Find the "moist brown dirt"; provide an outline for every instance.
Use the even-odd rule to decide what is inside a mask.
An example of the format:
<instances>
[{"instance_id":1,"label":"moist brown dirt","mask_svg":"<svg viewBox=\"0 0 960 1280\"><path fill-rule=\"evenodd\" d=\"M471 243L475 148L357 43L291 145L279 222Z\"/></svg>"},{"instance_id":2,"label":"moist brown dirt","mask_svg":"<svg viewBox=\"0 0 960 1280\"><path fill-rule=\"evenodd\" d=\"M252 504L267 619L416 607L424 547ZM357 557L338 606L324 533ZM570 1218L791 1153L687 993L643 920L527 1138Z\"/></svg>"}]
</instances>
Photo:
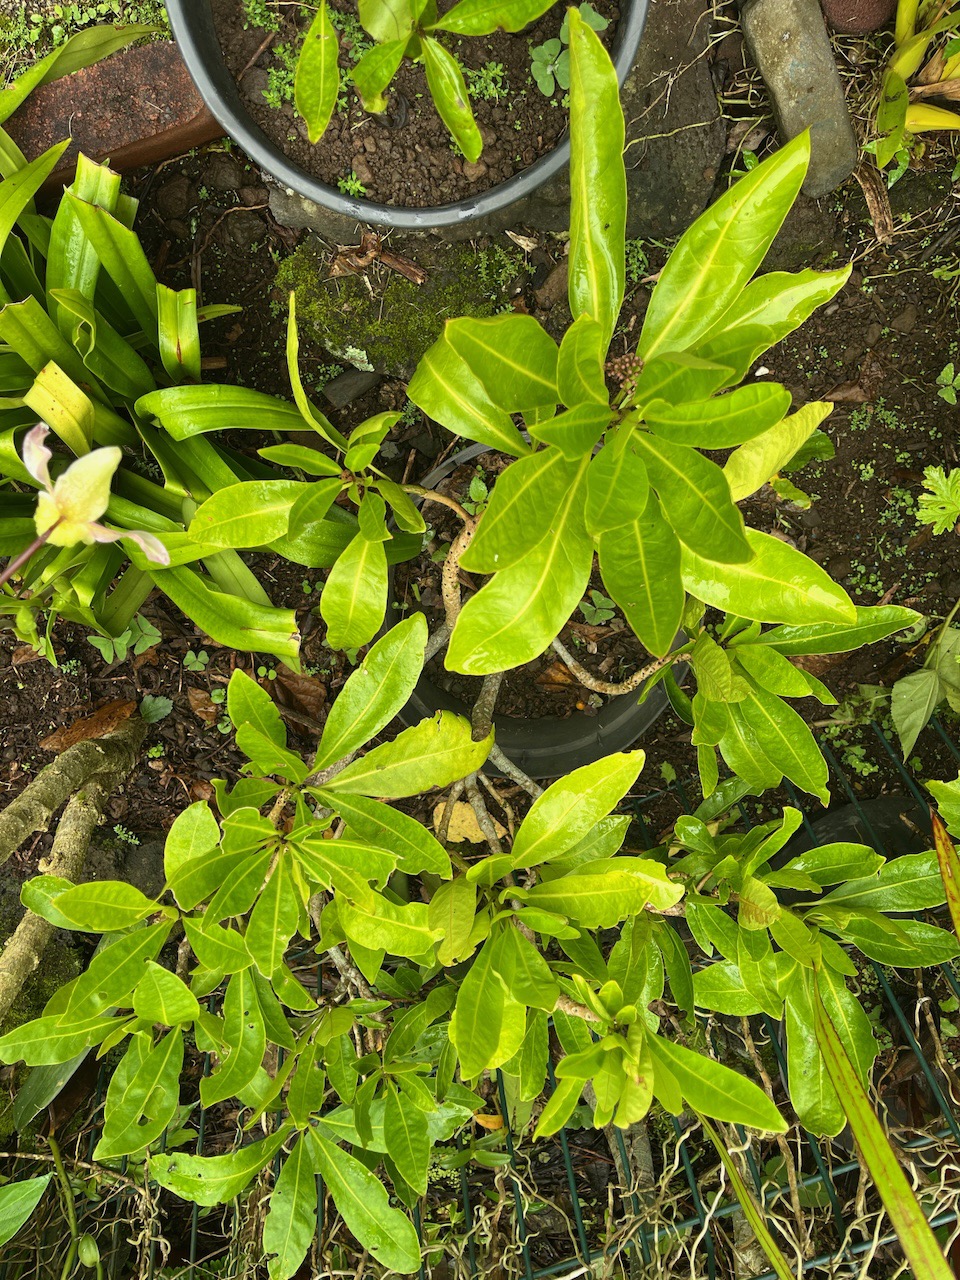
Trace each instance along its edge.
<instances>
[{"instance_id":1,"label":"moist brown dirt","mask_svg":"<svg viewBox=\"0 0 960 1280\"><path fill-rule=\"evenodd\" d=\"M495 63L503 69L505 92L492 100L471 94L471 104L485 147L477 163L470 164L456 148L431 99L423 67L406 60L391 85L384 115L367 114L352 88L345 90L347 108L336 111L323 137L317 145L308 142L305 125L289 101L277 107L264 100L271 67L277 68L275 48L299 49L313 13L291 4L281 8L281 28L268 48L263 48L268 32L246 25L241 0L212 0L215 23L228 68L236 79L246 108L267 135L300 169L334 186L354 175L366 191L360 193L379 203L413 207L437 206L472 196L514 176L554 148L566 130L568 118L564 91L559 87L547 98L530 75L530 49L557 36L566 10L558 3L526 31L512 35L502 32L469 40L443 34L439 38L468 74ZM609 0L595 0L594 9L610 21L600 38L608 45L614 33L620 8ZM341 41L341 70L350 71L359 52L345 36ZM330 8L356 19L357 6L346 0L331 0Z\"/></svg>"}]
</instances>

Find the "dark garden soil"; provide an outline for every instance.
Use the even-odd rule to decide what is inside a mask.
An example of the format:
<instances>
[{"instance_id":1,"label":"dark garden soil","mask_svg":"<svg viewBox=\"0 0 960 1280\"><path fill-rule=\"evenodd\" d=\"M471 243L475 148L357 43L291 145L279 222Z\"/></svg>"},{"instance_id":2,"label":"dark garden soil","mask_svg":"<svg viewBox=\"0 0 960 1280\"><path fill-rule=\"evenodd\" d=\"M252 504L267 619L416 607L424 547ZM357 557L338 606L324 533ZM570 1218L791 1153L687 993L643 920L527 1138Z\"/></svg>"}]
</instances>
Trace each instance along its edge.
<instances>
[{"instance_id":1,"label":"dark garden soil","mask_svg":"<svg viewBox=\"0 0 960 1280\"><path fill-rule=\"evenodd\" d=\"M485 147L479 160L471 164L454 145L431 100L422 66L406 62L392 82L384 115L367 114L353 89L346 90L347 109L336 111L324 136L316 146L308 142L305 125L289 100L269 104L264 96L281 83L292 100L292 62L313 16L312 10L293 5L281 6L280 31L272 34L248 23L241 0L213 0L214 18L228 68L237 80L246 108L271 140L300 168L334 186L354 178L360 187L352 192L382 203L415 207L440 205L469 197L510 178L553 149L566 130L568 116L563 88L544 96L530 74L530 49L557 36L566 10L557 4L527 30L514 36L501 31L481 38L439 37L465 70L472 106ZM342 17L341 68L347 73L369 43L357 22L355 5L346 0L332 0L330 8ZM620 10L611 0L597 0L593 7L610 22L600 37L609 46Z\"/></svg>"}]
</instances>

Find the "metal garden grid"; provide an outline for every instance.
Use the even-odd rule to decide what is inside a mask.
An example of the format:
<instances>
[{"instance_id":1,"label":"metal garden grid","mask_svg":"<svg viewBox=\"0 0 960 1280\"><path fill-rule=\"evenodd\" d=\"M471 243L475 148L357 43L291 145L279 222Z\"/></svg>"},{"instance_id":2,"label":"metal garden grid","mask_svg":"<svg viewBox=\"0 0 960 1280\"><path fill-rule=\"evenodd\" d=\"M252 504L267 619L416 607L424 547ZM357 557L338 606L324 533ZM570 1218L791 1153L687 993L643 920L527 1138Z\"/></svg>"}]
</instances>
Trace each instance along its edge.
<instances>
[{"instance_id":1,"label":"metal garden grid","mask_svg":"<svg viewBox=\"0 0 960 1280\"><path fill-rule=\"evenodd\" d=\"M693 1212L658 1222L643 1204L644 1189L625 1191L620 1202L621 1222L613 1244L592 1248L567 1130L557 1137L570 1199L572 1255L546 1266L536 1266L530 1246L536 1235L522 1188L521 1164L509 1124L504 1132L510 1163L505 1170L506 1189L513 1206L513 1240L498 1254L499 1274L525 1280L574 1280L581 1276L628 1274L635 1278L666 1275L663 1244L688 1240L689 1275L697 1280L722 1280L731 1275L729 1233L742 1213L739 1204L711 1187L710 1204L694 1169L688 1139L699 1130L684 1130L676 1118L668 1117L674 1137L672 1168L663 1170ZM845 1194L838 1189L839 1180L862 1171L855 1157L834 1164L834 1151L797 1127L788 1136L814 1171L798 1176L794 1191L810 1194L822 1188L827 1201L811 1212L827 1212L837 1247L805 1260L801 1272L840 1278L862 1275L865 1260L896 1239L879 1212L866 1238L854 1239L845 1220ZM147 1257L143 1280L157 1280L162 1271L157 1209L138 1192L123 1160L116 1191L76 1204L80 1227L98 1236L106 1276L133 1275L122 1259L130 1221L139 1221L150 1233L139 1249ZM930 1218L935 1228L960 1222L960 1122L881 967L872 965L878 985L906 1043L916 1058L943 1122L934 1133L903 1143L904 1149L946 1151L946 1182L955 1192L948 1207ZM476 1235L477 1209L464 1168L460 1170L460 1199L465 1247L454 1269L447 1263L444 1274L476 1280L491 1271L480 1258ZM164 1277L192 1280L231 1276L232 1272L210 1269L215 1255L201 1247L200 1211L195 1205L190 1212L188 1259L162 1272ZM0 1259L0 1280L23 1280L60 1274L60 1259L46 1267L43 1250L18 1248L15 1238ZM764 1176L745 1132L738 1130L753 1191L771 1216L788 1200L788 1186ZM853 806L877 850L886 852L829 743L820 741L841 798ZM871 725L894 776L913 799L926 808L927 799L877 723ZM644 814L651 802L672 794L687 813L695 808L680 779L635 801L636 817L652 845ZM766 1035L785 1079L786 1063L775 1023L766 1015L754 1021L757 1033ZM936 718L928 730L960 767L960 751ZM75 1156L90 1168L99 1130L95 1122ZM809 805L788 785L789 801L804 813L804 828L813 836ZM206 1154L207 1116L201 1107L197 1119L196 1152ZM13 1176L34 1176L38 1166L27 1157L18 1159ZM326 1230L324 1193L318 1178L318 1240ZM948 988L960 999L960 984L951 966L941 967ZM107 1086L107 1070L101 1067L96 1090L97 1113ZM623 1135L614 1129L622 1169L630 1167ZM503 1080L498 1074L497 1084L502 1116L509 1114ZM424 1221L418 1208L412 1216L422 1239ZM104 1237L104 1223L112 1219L109 1247ZM774 1271L767 1271L755 1280L777 1280ZM752 823L746 808L739 807L745 826ZM419 1273L426 1280L431 1272L425 1264ZM671 1265L668 1273L678 1277L684 1273ZM204 1057L203 1073L209 1072L209 1057Z\"/></svg>"}]
</instances>

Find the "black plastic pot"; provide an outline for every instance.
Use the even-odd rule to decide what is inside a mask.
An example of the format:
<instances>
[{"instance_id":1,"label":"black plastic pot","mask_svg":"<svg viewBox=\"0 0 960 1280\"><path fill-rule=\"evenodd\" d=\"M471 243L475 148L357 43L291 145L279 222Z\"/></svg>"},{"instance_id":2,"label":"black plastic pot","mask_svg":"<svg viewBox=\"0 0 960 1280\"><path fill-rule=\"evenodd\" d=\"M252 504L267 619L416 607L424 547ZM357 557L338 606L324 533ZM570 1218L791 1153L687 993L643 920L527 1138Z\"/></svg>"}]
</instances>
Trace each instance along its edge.
<instances>
[{"instance_id":1,"label":"black plastic pot","mask_svg":"<svg viewBox=\"0 0 960 1280\"><path fill-rule=\"evenodd\" d=\"M301 196L335 212L363 223L413 230L453 226L496 213L529 195L566 166L569 156L569 138L564 138L555 149L524 171L478 195L443 206L419 208L389 206L352 198L301 170L268 138L244 107L237 85L225 64L213 22L210 0L165 0L172 31L188 69L205 103L224 129L262 170ZM625 0L611 51L621 85L632 67L644 27L649 0Z\"/></svg>"},{"instance_id":2,"label":"black plastic pot","mask_svg":"<svg viewBox=\"0 0 960 1280\"><path fill-rule=\"evenodd\" d=\"M556 777L631 746L670 706L662 685L658 684L640 706L640 690L609 700L594 717L579 713L566 718L553 716L527 720L510 717L494 717L495 742L510 760L534 779ZM414 724L440 710L450 710L469 717L471 707L439 687L424 673L399 717L405 725ZM422 482L423 487L433 489L462 465L491 450L487 445L475 444L457 453L429 474Z\"/></svg>"}]
</instances>

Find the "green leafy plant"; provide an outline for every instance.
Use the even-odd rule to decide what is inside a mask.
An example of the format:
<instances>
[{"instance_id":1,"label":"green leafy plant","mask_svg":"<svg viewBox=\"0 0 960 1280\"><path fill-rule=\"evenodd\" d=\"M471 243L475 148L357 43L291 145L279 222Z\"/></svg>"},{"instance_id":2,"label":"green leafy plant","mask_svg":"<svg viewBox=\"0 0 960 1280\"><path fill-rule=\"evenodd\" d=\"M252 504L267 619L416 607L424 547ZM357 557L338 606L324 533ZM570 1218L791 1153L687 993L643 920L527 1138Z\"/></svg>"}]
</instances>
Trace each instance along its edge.
<instances>
[{"instance_id":1,"label":"green leafy plant","mask_svg":"<svg viewBox=\"0 0 960 1280\"><path fill-rule=\"evenodd\" d=\"M591 590L588 595L580 604L580 611L587 622L592 625L601 625L611 620L615 615L616 606L614 602L596 590Z\"/></svg>"},{"instance_id":2,"label":"green leafy plant","mask_svg":"<svg viewBox=\"0 0 960 1280\"><path fill-rule=\"evenodd\" d=\"M946 365L937 376L938 396L952 406L957 404L957 391L960 386L960 373L955 372L954 364L951 362Z\"/></svg>"},{"instance_id":3,"label":"green leafy plant","mask_svg":"<svg viewBox=\"0 0 960 1280\"><path fill-rule=\"evenodd\" d=\"M438 37L448 33L456 37L482 37L500 29L517 33L548 10L555 0L499 0L494 5L481 0L461 0L441 14L434 0L397 0L389 5L380 0L359 0L359 22L373 42L349 72L348 80L359 93L365 110L378 114L386 109L386 92L405 58L423 64L429 90L439 114L457 147L470 162L478 160L483 143L470 104L470 92L459 63ZM338 33L326 0L322 0L302 44L296 71L295 98L298 111L307 124L310 141L316 143L325 132L342 92L343 78L339 65L340 46Z\"/></svg>"},{"instance_id":4,"label":"green leafy plant","mask_svg":"<svg viewBox=\"0 0 960 1280\"><path fill-rule=\"evenodd\" d=\"M570 85L569 20L565 18L558 36L530 49L531 73L540 91L546 96L552 96L557 86L567 91ZM603 31L610 24L588 3L581 3L577 10L582 20L594 31Z\"/></svg>"},{"instance_id":5,"label":"green leafy plant","mask_svg":"<svg viewBox=\"0 0 960 1280\"><path fill-rule=\"evenodd\" d=\"M946 700L952 711L960 711L960 629L951 625L958 609L959 603L944 621L928 645L922 667L896 681L890 693L890 707L894 725L898 734L905 759L909 756L921 732L935 713L939 705Z\"/></svg>"},{"instance_id":6,"label":"green leafy plant","mask_svg":"<svg viewBox=\"0 0 960 1280\"><path fill-rule=\"evenodd\" d=\"M140 714L145 723L149 724L156 723L165 718L171 713L173 706L172 700L165 696L148 694L143 697L140 706Z\"/></svg>"},{"instance_id":7,"label":"green leafy plant","mask_svg":"<svg viewBox=\"0 0 960 1280\"><path fill-rule=\"evenodd\" d=\"M928 492L918 496L916 518L920 523L932 525L934 534L939 536L954 529L960 519L960 469L952 469L948 475L942 467L930 467L924 470L923 485Z\"/></svg>"},{"instance_id":8,"label":"green leafy plant","mask_svg":"<svg viewBox=\"0 0 960 1280\"><path fill-rule=\"evenodd\" d=\"M140 614L136 614L122 634L116 637L95 635L87 636L88 642L98 649L107 663L123 662L129 653L138 656L160 642L162 637L158 629Z\"/></svg>"},{"instance_id":9,"label":"green leafy plant","mask_svg":"<svg viewBox=\"0 0 960 1280\"><path fill-rule=\"evenodd\" d=\"M960 95L960 11L956 0L935 4L916 0L898 0L894 47L885 70L875 120L876 137L873 148L878 168L885 169L896 157L901 173L919 142L917 135L930 131L952 131L960 128L960 114L926 102L929 96L954 99Z\"/></svg>"},{"instance_id":10,"label":"green leafy plant","mask_svg":"<svg viewBox=\"0 0 960 1280\"><path fill-rule=\"evenodd\" d=\"M186 652L183 662L184 667L188 670L197 672L201 672L205 670L209 663L209 653L204 649L197 651L191 649Z\"/></svg>"},{"instance_id":11,"label":"green leafy plant","mask_svg":"<svg viewBox=\"0 0 960 1280\"><path fill-rule=\"evenodd\" d=\"M351 171L350 175L338 179L337 184L338 188L343 194L358 197L365 196L368 192L355 173Z\"/></svg>"}]
</instances>

